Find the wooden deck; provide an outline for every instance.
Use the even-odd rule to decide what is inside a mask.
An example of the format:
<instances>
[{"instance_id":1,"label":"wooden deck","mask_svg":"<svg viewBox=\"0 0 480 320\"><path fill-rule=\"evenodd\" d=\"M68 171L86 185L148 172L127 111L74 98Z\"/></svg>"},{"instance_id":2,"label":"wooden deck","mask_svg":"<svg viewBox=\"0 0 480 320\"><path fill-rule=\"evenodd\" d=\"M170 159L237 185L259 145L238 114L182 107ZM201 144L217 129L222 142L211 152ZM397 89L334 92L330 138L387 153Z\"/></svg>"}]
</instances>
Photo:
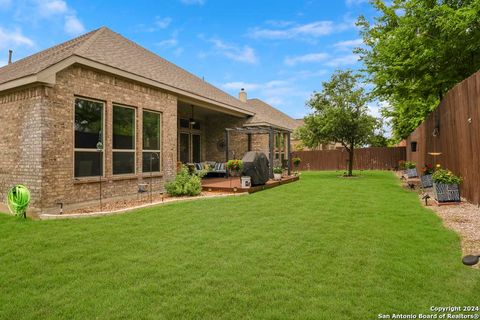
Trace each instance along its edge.
<instances>
[{"instance_id":1,"label":"wooden deck","mask_svg":"<svg viewBox=\"0 0 480 320\"><path fill-rule=\"evenodd\" d=\"M241 182L240 177L218 178L206 178L202 179L202 187L204 191L215 192L248 193L252 193L263 190L275 187L284 184L293 182L299 180L299 176L289 176L284 178L283 176L281 181L270 180L264 185L257 186L253 186L249 188L241 188Z\"/></svg>"}]
</instances>

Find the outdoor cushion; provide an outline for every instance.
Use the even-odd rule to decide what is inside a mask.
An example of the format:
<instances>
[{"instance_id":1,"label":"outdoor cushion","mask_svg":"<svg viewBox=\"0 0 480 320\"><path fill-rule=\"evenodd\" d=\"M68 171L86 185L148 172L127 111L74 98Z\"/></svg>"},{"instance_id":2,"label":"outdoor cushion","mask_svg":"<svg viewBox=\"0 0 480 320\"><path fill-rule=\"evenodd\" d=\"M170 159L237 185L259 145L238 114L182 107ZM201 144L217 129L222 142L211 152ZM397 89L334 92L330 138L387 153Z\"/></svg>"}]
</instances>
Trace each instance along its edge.
<instances>
[{"instance_id":1,"label":"outdoor cushion","mask_svg":"<svg viewBox=\"0 0 480 320\"><path fill-rule=\"evenodd\" d=\"M225 167L225 163L221 162L217 162L214 167L213 171L217 172L221 172L222 173L226 172Z\"/></svg>"}]
</instances>

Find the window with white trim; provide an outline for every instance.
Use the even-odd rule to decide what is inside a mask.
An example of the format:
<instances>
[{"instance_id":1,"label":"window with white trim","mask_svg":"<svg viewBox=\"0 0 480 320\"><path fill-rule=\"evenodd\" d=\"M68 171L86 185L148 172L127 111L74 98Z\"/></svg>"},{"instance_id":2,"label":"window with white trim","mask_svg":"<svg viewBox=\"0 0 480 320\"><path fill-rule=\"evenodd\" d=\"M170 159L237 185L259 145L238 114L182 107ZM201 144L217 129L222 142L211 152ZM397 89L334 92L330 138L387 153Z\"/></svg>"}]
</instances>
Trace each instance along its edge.
<instances>
[{"instance_id":1,"label":"window with white trim","mask_svg":"<svg viewBox=\"0 0 480 320\"><path fill-rule=\"evenodd\" d=\"M97 101L81 98L75 98L75 111L74 128L75 132L74 145L74 178L101 176L103 175L103 160L104 154L103 150L98 150L96 147L102 145L101 149L103 149L104 115L104 103Z\"/></svg>"},{"instance_id":2,"label":"window with white trim","mask_svg":"<svg viewBox=\"0 0 480 320\"><path fill-rule=\"evenodd\" d=\"M143 127L142 164L143 172L159 172L161 169L161 114L157 112L149 111L143 111L143 122L142 127Z\"/></svg>"},{"instance_id":3,"label":"window with white trim","mask_svg":"<svg viewBox=\"0 0 480 320\"><path fill-rule=\"evenodd\" d=\"M135 130L136 108L117 105L113 105L113 122L112 126L113 130L112 139L112 150L113 154L112 159L112 170L114 175L121 174L134 174L135 172L136 155L135 146Z\"/></svg>"}]
</instances>

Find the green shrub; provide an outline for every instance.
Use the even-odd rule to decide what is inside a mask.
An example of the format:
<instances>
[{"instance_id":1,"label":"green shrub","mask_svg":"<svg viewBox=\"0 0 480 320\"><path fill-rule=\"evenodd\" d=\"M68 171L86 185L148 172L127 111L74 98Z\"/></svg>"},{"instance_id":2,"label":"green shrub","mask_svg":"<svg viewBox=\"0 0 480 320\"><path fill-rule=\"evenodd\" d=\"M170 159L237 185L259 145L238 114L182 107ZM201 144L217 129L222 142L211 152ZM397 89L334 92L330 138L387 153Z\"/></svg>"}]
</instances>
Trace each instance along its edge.
<instances>
[{"instance_id":1,"label":"green shrub","mask_svg":"<svg viewBox=\"0 0 480 320\"><path fill-rule=\"evenodd\" d=\"M281 174L283 173L283 169L280 167L277 167L273 168L273 173L277 174Z\"/></svg>"},{"instance_id":2,"label":"green shrub","mask_svg":"<svg viewBox=\"0 0 480 320\"><path fill-rule=\"evenodd\" d=\"M241 160L236 159L232 160L229 160L226 165L227 169L231 171L239 172L242 171L243 167L243 161Z\"/></svg>"},{"instance_id":3,"label":"green shrub","mask_svg":"<svg viewBox=\"0 0 480 320\"><path fill-rule=\"evenodd\" d=\"M196 174L189 174L189 170L186 166L182 166L181 170L177 174L175 180L171 181L166 184L166 189L168 194L172 196L195 196L200 194L202 190L201 182L201 178L204 174L203 172Z\"/></svg>"},{"instance_id":4,"label":"green shrub","mask_svg":"<svg viewBox=\"0 0 480 320\"><path fill-rule=\"evenodd\" d=\"M301 158L297 157L296 157L292 159L293 164L296 168L297 167L299 166L301 162Z\"/></svg>"},{"instance_id":5,"label":"green shrub","mask_svg":"<svg viewBox=\"0 0 480 320\"><path fill-rule=\"evenodd\" d=\"M405 167L405 169L412 169L416 168L416 164L414 162L406 161L404 165Z\"/></svg>"},{"instance_id":6,"label":"green shrub","mask_svg":"<svg viewBox=\"0 0 480 320\"><path fill-rule=\"evenodd\" d=\"M438 169L433 173L432 178L435 183L452 184L457 184L457 185L461 183L462 179L454 174L449 170L445 169Z\"/></svg>"}]
</instances>

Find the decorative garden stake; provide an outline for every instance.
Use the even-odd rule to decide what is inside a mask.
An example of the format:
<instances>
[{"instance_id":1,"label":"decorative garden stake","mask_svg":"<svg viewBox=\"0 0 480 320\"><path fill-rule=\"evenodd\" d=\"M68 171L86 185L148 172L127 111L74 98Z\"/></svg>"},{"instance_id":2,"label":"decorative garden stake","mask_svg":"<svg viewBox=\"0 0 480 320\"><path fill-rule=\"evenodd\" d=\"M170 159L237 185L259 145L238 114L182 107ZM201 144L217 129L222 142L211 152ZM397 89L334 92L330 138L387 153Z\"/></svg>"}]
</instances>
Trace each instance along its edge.
<instances>
[{"instance_id":1,"label":"decorative garden stake","mask_svg":"<svg viewBox=\"0 0 480 320\"><path fill-rule=\"evenodd\" d=\"M28 206L30 202L30 192L25 186L21 185L16 185L10 189L7 195L8 205L10 212L15 215L21 217L26 218L26 213Z\"/></svg>"},{"instance_id":2,"label":"decorative garden stake","mask_svg":"<svg viewBox=\"0 0 480 320\"><path fill-rule=\"evenodd\" d=\"M462 263L465 265L472 266L478 263L480 259L480 256L478 255L467 255L462 258Z\"/></svg>"},{"instance_id":3,"label":"decorative garden stake","mask_svg":"<svg viewBox=\"0 0 480 320\"><path fill-rule=\"evenodd\" d=\"M99 197L100 207L100 211L102 211L102 175L102 171L103 170L98 170L100 171L99 178ZM99 153L103 151L103 143L100 141L96 144L97 152L99 152ZM99 165L101 169L102 169L102 161Z\"/></svg>"}]
</instances>

